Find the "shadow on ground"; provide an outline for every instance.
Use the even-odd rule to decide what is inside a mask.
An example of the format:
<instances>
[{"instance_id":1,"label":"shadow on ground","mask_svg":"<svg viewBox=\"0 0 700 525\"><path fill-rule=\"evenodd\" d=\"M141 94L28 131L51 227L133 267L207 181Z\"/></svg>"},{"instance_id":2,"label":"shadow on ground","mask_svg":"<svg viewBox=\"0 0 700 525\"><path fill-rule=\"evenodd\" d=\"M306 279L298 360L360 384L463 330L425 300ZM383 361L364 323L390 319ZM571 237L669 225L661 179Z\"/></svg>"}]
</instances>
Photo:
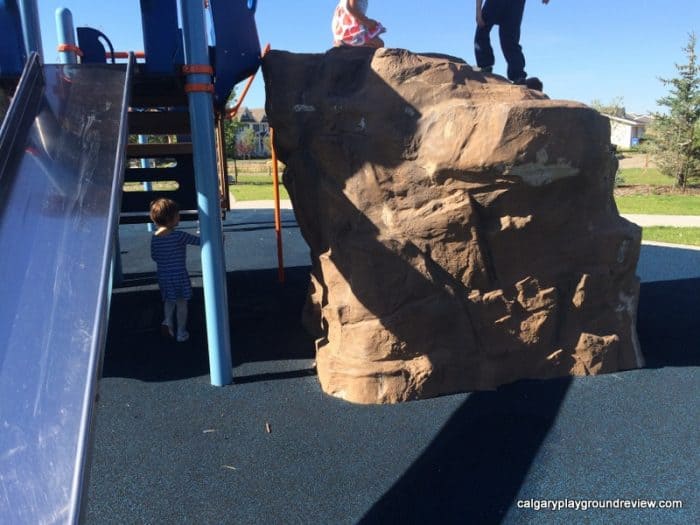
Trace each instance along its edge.
<instances>
[{"instance_id":1,"label":"shadow on ground","mask_svg":"<svg viewBox=\"0 0 700 525\"><path fill-rule=\"evenodd\" d=\"M126 274L125 282L140 286L116 290L112 300L110 324L103 368L103 377L125 377L148 381L168 381L208 375L209 371L202 288L195 288L189 308L188 326L191 336L190 341L179 343L163 338L158 330L162 317L162 306L159 292L154 288L144 290L140 285L156 283L154 274ZM276 270L255 270L228 272L227 280L231 325L233 367L250 362L314 358L314 342L301 326L301 313L309 280L309 267L286 268L286 283L278 283ZM295 375L294 371L281 373L280 378L308 375L309 370L304 370ZM235 382L254 381L255 377L237 377ZM259 379L270 379L270 374L260 375Z\"/></svg>"},{"instance_id":2,"label":"shadow on ground","mask_svg":"<svg viewBox=\"0 0 700 525\"><path fill-rule=\"evenodd\" d=\"M426 449L389 491L385 493L363 518L361 523L498 523L512 505L539 449L555 420L571 381L570 377L547 381L525 381L503 387L493 392L478 392L471 395L459 406Z\"/></svg>"},{"instance_id":3,"label":"shadow on ground","mask_svg":"<svg viewBox=\"0 0 700 525\"><path fill-rule=\"evenodd\" d=\"M361 523L424 523L438 521L442 523L501 523L511 511L544 441L556 421L573 379L562 378L548 381L524 381L501 387L496 392L473 392L457 409L426 449L397 482L377 501L363 518ZM640 297L638 327L640 343L649 368L700 366L700 335L694 313L700 311L700 279L643 283ZM624 424L613 425L611 431L623 435ZM618 464L611 464L611 470L624 469L624 459L620 458ZM665 489L661 486L646 489L654 494ZM587 494L595 494L596 487L586 487ZM615 402L613 395L599 402ZM640 440L636 434L629 442ZM590 416L580 414L584 421Z\"/></svg>"},{"instance_id":4,"label":"shadow on ground","mask_svg":"<svg viewBox=\"0 0 700 525\"><path fill-rule=\"evenodd\" d=\"M700 333L697 316L700 311L700 278L644 283L641 288L637 327L641 346L648 368L696 366L700 366Z\"/></svg>"},{"instance_id":5,"label":"shadow on ground","mask_svg":"<svg viewBox=\"0 0 700 525\"><path fill-rule=\"evenodd\" d=\"M112 312L103 372L104 377L130 377L146 381L165 381L206 375L209 373L202 289L196 287L190 306L189 328L193 338L186 343L178 344L163 338L157 330L162 316L159 292L153 288L156 283L154 274L141 273L124 276L130 286L116 291L112 301ZM286 283L277 282L277 271L272 269L228 272L227 277L232 339L232 357L234 366L250 362L305 359L314 359L314 343L301 324L301 312L305 299L309 278L309 267L298 267L286 269ZM638 313L638 333L647 368L670 366L700 366L700 334L695 317L690 313L700 311L700 278L642 283ZM237 378L237 382L257 380L252 376ZM297 377L294 373L286 372L280 378ZM298 376L309 375L309 370L299 372Z\"/></svg>"},{"instance_id":6,"label":"shadow on ground","mask_svg":"<svg viewBox=\"0 0 700 525\"><path fill-rule=\"evenodd\" d=\"M322 395L309 367L296 364L314 358L313 343L300 322L308 281L309 267L287 268L287 283L279 285L275 270L231 271L227 276L237 385L229 389L210 389L203 378L208 372L201 289L195 289L190 321L191 341L180 345L162 339L155 328L160 321L160 297L154 287L118 289L113 298L111 323L104 363L104 376L124 380L103 382L104 398L98 423L88 523L107 523L114 515L125 521L188 519L211 524L228 514L234 522L383 523L536 523L537 515L515 511L515 501L526 495L564 497L581 485L586 496L623 497L642 480L645 495L683 497L690 488L656 481L688 467L685 461L676 465L678 440L688 432L686 415L674 412L684 406L673 402L692 388L692 375L659 388L659 381L670 374L655 369L700 366L698 333L694 313L700 310L700 278L646 283L641 286L638 332L649 370L579 381L568 378L545 381L521 381L494 391L450 396L396 406L357 406ZM169 482L154 493L152 476L143 473L158 471ZM210 479L205 488L192 489L192 475ZM234 471L222 470L223 458L237 458ZM663 514L668 523L682 523L686 516ZM160 454L153 455L149 443L159 443ZM641 389L649 394L641 399L631 393ZM272 422L272 435L264 431L265 421ZM137 408L157 403L160 410ZM210 435L201 429L222 429ZM652 426L645 421L654 413Z\"/></svg>"}]
</instances>

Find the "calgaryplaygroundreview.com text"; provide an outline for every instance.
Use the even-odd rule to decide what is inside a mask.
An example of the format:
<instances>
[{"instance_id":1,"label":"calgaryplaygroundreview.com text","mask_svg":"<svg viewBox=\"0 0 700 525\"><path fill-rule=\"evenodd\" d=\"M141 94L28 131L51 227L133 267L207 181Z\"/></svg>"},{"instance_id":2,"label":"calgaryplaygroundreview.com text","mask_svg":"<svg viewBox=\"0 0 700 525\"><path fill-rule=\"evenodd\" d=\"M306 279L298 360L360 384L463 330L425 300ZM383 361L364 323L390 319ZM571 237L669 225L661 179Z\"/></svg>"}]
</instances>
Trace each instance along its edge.
<instances>
[{"instance_id":1,"label":"calgaryplaygroundreview.com text","mask_svg":"<svg viewBox=\"0 0 700 525\"><path fill-rule=\"evenodd\" d=\"M656 509L661 510L676 509L684 509L683 500L653 499L543 499L529 499L527 500L517 500L517 509L526 509L536 511L558 511L567 510L586 511L596 509L617 509L621 510L642 509Z\"/></svg>"}]
</instances>

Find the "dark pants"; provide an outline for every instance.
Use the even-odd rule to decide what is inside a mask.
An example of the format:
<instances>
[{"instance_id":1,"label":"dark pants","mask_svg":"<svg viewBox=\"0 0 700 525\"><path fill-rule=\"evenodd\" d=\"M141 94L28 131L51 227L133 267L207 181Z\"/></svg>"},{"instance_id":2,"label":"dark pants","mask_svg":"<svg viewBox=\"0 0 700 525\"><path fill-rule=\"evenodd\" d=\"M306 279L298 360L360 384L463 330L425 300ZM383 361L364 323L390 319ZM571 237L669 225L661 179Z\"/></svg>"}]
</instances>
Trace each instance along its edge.
<instances>
[{"instance_id":1,"label":"dark pants","mask_svg":"<svg viewBox=\"0 0 700 525\"><path fill-rule=\"evenodd\" d=\"M508 65L507 76L509 80L514 81L523 79L527 76L525 70L525 60L520 43L520 29L526 0L486 0L482 10L482 15L486 25L482 27L477 27L474 44L477 64L480 68L490 67L494 65L495 60L493 50L490 41L490 33L493 26L498 24L501 49Z\"/></svg>"}]
</instances>

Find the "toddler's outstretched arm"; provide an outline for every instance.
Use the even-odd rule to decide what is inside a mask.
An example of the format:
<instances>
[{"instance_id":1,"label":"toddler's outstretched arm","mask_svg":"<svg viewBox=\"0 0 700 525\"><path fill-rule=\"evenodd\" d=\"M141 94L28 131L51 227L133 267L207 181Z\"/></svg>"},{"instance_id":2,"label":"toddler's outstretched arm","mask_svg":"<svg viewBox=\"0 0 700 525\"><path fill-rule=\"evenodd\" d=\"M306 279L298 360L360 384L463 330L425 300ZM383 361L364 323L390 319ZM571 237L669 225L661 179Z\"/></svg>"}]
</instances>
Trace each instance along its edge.
<instances>
[{"instance_id":1,"label":"toddler's outstretched arm","mask_svg":"<svg viewBox=\"0 0 700 525\"><path fill-rule=\"evenodd\" d=\"M183 240L184 240L185 244L200 246L201 245L201 241L200 237L193 235L183 231L181 231Z\"/></svg>"}]
</instances>

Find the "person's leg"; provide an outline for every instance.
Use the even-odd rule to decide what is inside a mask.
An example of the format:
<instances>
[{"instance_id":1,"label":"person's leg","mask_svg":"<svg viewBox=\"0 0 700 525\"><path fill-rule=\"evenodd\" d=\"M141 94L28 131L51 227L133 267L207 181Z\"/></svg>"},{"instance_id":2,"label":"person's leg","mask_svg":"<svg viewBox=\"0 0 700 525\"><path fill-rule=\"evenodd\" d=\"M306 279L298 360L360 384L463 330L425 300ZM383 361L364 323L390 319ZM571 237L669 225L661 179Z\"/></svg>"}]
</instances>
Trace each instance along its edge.
<instances>
[{"instance_id":1,"label":"person's leg","mask_svg":"<svg viewBox=\"0 0 700 525\"><path fill-rule=\"evenodd\" d=\"M177 307L177 342L183 342L189 339L189 334L187 331L188 303L187 299L178 299L176 303Z\"/></svg>"},{"instance_id":2,"label":"person's leg","mask_svg":"<svg viewBox=\"0 0 700 525\"><path fill-rule=\"evenodd\" d=\"M495 62L495 59L490 40L490 34L493 24L488 23L483 27L477 26L474 39L474 49L477 66L481 69L491 71Z\"/></svg>"},{"instance_id":3,"label":"person's leg","mask_svg":"<svg viewBox=\"0 0 700 525\"><path fill-rule=\"evenodd\" d=\"M161 333L165 336L170 337L174 337L174 316L176 305L175 301L165 300L164 303L164 319L161 325Z\"/></svg>"},{"instance_id":4,"label":"person's leg","mask_svg":"<svg viewBox=\"0 0 700 525\"><path fill-rule=\"evenodd\" d=\"M501 46L504 56L508 65L507 72L508 79L514 82L524 81L527 76L525 69L525 59L520 45L521 27L525 3L525 0L509 0L508 7L504 12L499 27L499 34Z\"/></svg>"},{"instance_id":5,"label":"person's leg","mask_svg":"<svg viewBox=\"0 0 700 525\"><path fill-rule=\"evenodd\" d=\"M495 60L494 54L490 39L490 34L494 25L499 24L500 15L502 8L501 4L503 0L485 0L482 10L482 16L486 25L482 27L477 26L474 41L474 47L476 62L479 68L491 73Z\"/></svg>"}]
</instances>

